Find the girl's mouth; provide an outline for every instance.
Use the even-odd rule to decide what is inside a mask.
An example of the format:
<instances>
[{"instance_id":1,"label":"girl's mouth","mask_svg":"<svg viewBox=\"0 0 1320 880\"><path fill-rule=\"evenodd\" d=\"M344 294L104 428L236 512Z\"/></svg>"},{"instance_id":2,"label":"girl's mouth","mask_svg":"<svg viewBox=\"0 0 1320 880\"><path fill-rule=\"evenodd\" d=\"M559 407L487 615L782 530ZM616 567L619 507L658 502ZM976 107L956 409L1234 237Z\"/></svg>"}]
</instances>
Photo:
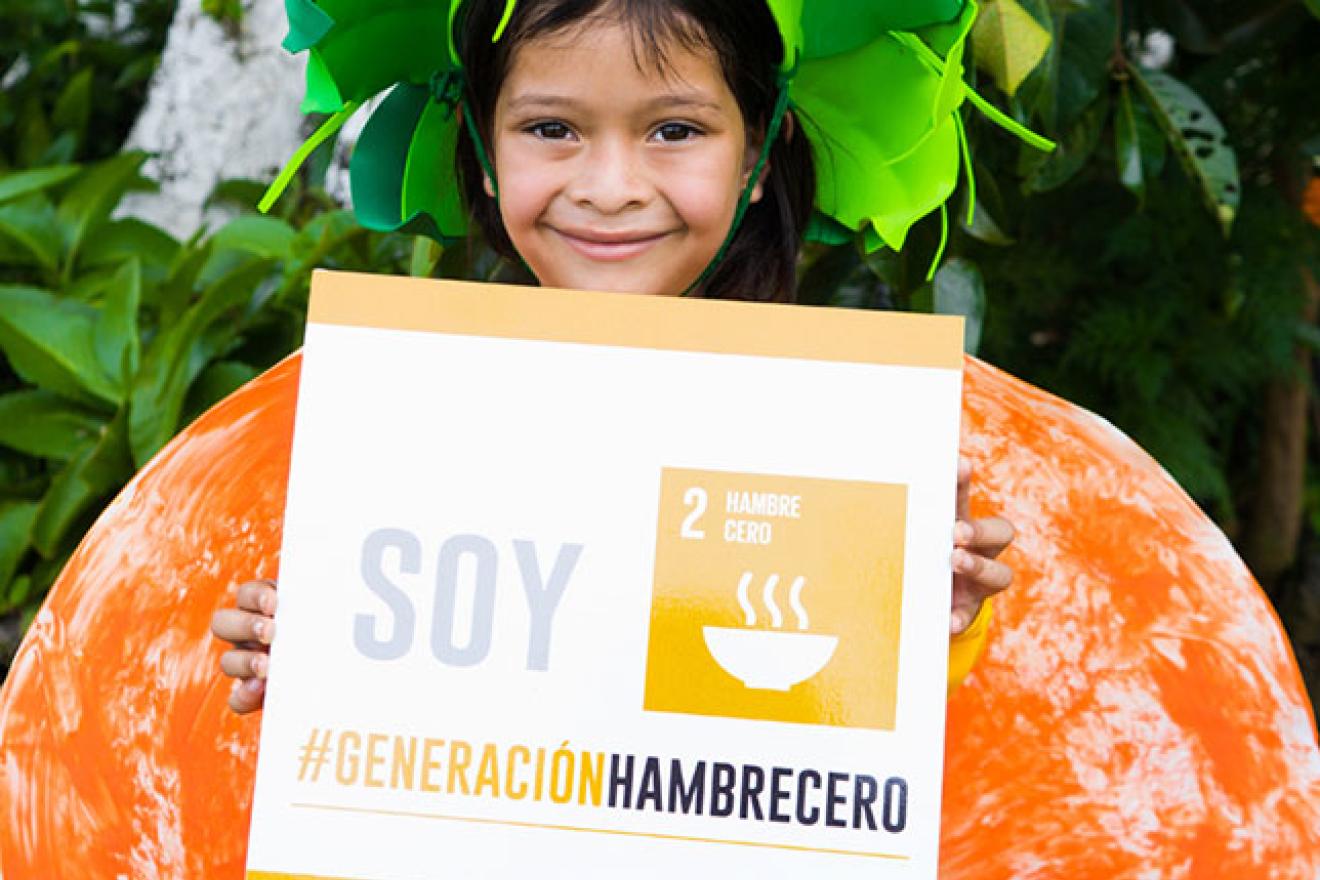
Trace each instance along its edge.
<instances>
[{"instance_id":1,"label":"girl's mouth","mask_svg":"<svg viewBox=\"0 0 1320 880\"><path fill-rule=\"evenodd\" d=\"M653 247L667 236L667 232L654 233L644 232L623 232L619 233L582 230L570 231L551 227L574 251L592 260L603 262L623 261L634 258Z\"/></svg>"}]
</instances>

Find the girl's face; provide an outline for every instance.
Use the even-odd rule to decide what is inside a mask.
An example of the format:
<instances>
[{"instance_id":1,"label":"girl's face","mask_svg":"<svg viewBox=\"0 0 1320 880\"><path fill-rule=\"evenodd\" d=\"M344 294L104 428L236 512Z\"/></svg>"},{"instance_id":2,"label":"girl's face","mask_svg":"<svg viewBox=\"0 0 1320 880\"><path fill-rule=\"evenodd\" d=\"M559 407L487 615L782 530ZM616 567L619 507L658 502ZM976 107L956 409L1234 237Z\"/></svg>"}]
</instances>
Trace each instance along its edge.
<instances>
[{"instance_id":1,"label":"girl's face","mask_svg":"<svg viewBox=\"0 0 1320 880\"><path fill-rule=\"evenodd\" d=\"M756 161L760 144L750 143L738 105L712 52L666 45L666 71L638 61L628 27L605 18L589 18L571 29L527 41L516 50L495 106L493 148L501 218L514 246L543 286L668 295L680 295L699 277L726 238L743 188ZM761 197L759 180L751 198Z\"/></svg>"}]
</instances>

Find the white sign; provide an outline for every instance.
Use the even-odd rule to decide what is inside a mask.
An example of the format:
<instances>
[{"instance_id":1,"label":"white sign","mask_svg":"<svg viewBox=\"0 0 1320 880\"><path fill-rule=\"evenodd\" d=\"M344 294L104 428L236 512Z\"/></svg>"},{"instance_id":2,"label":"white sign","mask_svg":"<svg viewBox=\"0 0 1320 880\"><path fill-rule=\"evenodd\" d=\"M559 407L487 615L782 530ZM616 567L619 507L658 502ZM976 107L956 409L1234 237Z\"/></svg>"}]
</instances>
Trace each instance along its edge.
<instances>
[{"instance_id":1,"label":"white sign","mask_svg":"<svg viewBox=\"0 0 1320 880\"><path fill-rule=\"evenodd\" d=\"M263 720L247 878L413 878L935 877L937 870L951 551L961 383L961 320L950 318L503 287L319 272L315 278L303 364L280 571L279 629Z\"/></svg>"}]
</instances>

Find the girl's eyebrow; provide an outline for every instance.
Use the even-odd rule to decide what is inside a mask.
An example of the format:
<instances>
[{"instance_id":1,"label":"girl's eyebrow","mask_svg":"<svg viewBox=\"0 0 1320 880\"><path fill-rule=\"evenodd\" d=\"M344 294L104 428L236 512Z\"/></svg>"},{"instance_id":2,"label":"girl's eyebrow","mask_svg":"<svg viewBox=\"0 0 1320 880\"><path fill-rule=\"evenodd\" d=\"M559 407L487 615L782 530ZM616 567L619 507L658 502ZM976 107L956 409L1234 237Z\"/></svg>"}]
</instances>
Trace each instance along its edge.
<instances>
[{"instance_id":1,"label":"girl's eyebrow","mask_svg":"<svg viewBox=\"0 0 1320 880\"><path fill-rule=\"evenodd\" d=\"M697 108L718 111L723 109L722 105L700 93L673 93L659 96L648 102L648 108L667 109L674 107Z\"/></svg>"},{"instance_id":2,"label":"girl's eyebrow","mask_svg":"<svg viewBox=\"0 0 1320 880\"><path fill-rule=\"evenodd\" d=\"M509 110L514 111L529 107L567 107L571 108L580 106L580 102L572 98L565 96L546 94L528 93L513 98L509 103Z\"/></svg>"},{"instance_id":3,"label":"girl's eyebrow","mask_svg":"<svg viewBox=\"0 0 1320 880\"><path fill-rule=\"evenodd\" d=\"M676 107L704 109L717 112L723 109L720 104L700 93L671 93L655 97L645 104L647 110L671 109ZM535 93L526 93L515 97L509 102L508 111L516 111L528 108L561 108L573 109L583 106L583 102L571 97L562 95Z\"/></svg>"}]
</instances>

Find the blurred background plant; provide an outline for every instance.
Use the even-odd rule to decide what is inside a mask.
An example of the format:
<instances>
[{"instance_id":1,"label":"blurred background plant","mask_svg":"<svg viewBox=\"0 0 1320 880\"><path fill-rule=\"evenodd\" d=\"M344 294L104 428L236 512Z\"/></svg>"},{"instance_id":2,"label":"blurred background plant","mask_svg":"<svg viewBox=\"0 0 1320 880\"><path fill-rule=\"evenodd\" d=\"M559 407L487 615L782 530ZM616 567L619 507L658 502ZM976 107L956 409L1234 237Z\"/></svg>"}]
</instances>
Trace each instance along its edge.
<instances>
[{"instance_id":1,"label":"blurred background plant","mask_svg":"<svg viewBox=\"0 0 1320 880\"><path fill-rule=\"evenodd\" d=\"M73 2L69 0L6 0L0 12L0 152L0 169L39 167L113 155L120 148L146 96L148 82L157 64L175 4L174 0L153 0Z\"/></svg>"},{"instance_id":2,"label":"blurred background plant","mask_svg":"<svg viewBox=\"0 0 1320 880\"><path fill-rule=\"evenodd\" d=\"M982 0L968 73L982 95L1060 144L1048 155L1023 147L965 108L977 173L954 200L949 248L932 282L925 279L939 239L939 217L917 226L904 253L867 253L859 240L808 248L800 299L811 304L963 313L968 317L968 349L1026 379L1103 414L1153 453L1233 538L1281 613L1315 698L1320 681L1320 424L1311 352L1320 348L1320 176L1320 0L1147 0ZM365 232L324 192L329 148L314 157L269 218L252 213L263 182L227 180L210 197L238 213L234 220L181 242L152 225L114 213L126 193L153 186L139 174L145 155L122 150L176 8L174 0L121 0L103 3L9 0L0 31L0 544L0 663L5 661L63 562L102 506L161 445L205 408L294 349L300 341L309 273L316 266L453 277L496 278L509 273L485 248L440 248L426 240ZM201 7L228 28L238 27L249 3L207 0Z\"/></svg>"}]
</instances>

